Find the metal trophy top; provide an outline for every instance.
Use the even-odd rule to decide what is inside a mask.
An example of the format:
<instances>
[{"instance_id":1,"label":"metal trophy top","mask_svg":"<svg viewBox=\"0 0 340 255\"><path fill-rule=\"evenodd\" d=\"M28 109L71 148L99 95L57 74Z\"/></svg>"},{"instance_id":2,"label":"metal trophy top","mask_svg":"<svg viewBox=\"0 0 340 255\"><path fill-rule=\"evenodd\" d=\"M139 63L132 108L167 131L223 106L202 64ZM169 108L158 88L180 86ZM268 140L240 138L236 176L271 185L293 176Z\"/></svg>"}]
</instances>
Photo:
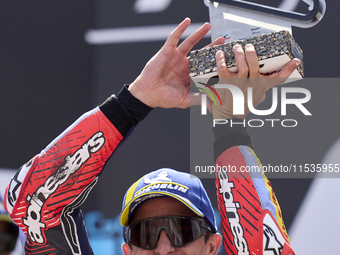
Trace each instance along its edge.
<instances>
[{"instance_id":1,"label":"metal trophy top","mask_svg":"<svg viewBox=\"0 0 340 255\"><path fill-rule=\"evenodd\" d=\"M322 18L325 12L326 8L325 0L301 0L309 5L307 14L283 10L265 5L242 1L243 0L204 0L205 5L209 7L210 20L211 26L212 24L211 35L212 41L221 36L226 37L226 42L245 39L246 38L275 31L288 30L291 34L291 26L306 28L316 25Z\"/></svg>"}]
</instances>

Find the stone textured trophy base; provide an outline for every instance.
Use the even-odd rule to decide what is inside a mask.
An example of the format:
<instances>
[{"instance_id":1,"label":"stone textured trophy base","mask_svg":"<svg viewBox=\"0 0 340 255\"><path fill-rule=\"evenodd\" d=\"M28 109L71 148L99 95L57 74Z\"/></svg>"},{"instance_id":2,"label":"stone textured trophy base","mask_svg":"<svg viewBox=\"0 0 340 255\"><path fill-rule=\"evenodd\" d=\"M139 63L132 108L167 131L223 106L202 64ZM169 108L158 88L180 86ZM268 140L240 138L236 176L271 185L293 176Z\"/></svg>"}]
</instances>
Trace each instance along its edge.
<instances>
[{"instance_id":1,"label":"stone textured trophy base","mask_svg":"<svg viewBox=\"0 0 340 255\"><path fill-rule=\"evenodd\" d=\"M222 50L226 57L226 62L228 69L232 72L237 72L235 57L232 49L235 44L241 44L243 47L248 44L253 44L258 56L260 68L260 72L265 75L269 75L280 71L292 58L298 58L301 60L301 64L290 77L293 78L301 78L304 76L303 69L303 53L300 47L296 43L294 39L288 31L279 31L248 38L243 40L235 41L219 45L204 49L192 51L189 55L189 70L191 78L209 78L217 75L217 70L215 56L217 51Z\"/></svg>"}]
</instances>

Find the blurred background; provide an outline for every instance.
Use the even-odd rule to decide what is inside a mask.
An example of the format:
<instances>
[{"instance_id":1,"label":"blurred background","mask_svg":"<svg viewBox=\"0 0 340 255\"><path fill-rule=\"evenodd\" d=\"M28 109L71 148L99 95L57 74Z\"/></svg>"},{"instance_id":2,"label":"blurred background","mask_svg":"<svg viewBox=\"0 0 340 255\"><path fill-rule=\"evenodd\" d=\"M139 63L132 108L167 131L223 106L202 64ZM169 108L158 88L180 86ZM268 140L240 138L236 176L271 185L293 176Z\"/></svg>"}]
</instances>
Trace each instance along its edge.
<instances>
[{"instance_id":1,"label":"blurred background","mask_svg":"<svg viewBox=\"0 0 340 255\"><path fill-rule=\"evenodd\" d=\"M113 93L118 93L122 86L132 82L139 74L147 61L157 52L172 29L186 17L190 17L192 21L189 33L209 20L209 12L202 0L135 0L121 1L105 0L59 1L33 0L29 1L18 0L0 2L0 124L0 193L4 191L6 185L17 169L35 155L83 113L97 106ZM155 109L138 127L128 140L112 156L98 184L93 190L83 206L88 231L95 254L121 254L122 233L118 220L123 196L128 187L143 174L162 167L168 167L188 172L190 167L190 110L174 110ZM340 87L336 85L339 77L340 52L337 48L340 37L338 30L340 2L327 0L327 11L321 22L310 29L293 28L293 36L304 52L305 77L319 79L311 88L312 98L308 106L313 115L313 121L308 120L300 129L281 135L273 129L251 129L256 152L263 163L294 162L299 157L301 163L339 162L340 144L337 143L340 127L338 116ZM271 179L282 210L285 223L297 254L320 254L334 251L340 232L340 223L336 213L340 206L336 198L340 183L340 179L314 178ZM290 10L301 10L306 8L306 4L298 0L256 0L274 7L280 6ZM203 179L214 206L216 207L214 180L210 179ZM211 42L208 35L194 49L200 48ZM19 246L13 254L20 254Z\"/></svg>"}]
</instances>

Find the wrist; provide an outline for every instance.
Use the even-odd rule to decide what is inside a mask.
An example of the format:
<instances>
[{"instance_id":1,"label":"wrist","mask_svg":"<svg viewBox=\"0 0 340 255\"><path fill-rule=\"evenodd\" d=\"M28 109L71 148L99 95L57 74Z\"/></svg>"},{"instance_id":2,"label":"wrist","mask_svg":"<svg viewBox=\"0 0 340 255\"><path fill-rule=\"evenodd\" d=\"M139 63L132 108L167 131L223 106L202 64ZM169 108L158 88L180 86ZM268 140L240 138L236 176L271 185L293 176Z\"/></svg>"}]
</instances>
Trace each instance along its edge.
<instances>
[{"instance_id":1,"label":"wrist","mask_svg":"<svg viewBox=\"0 0 340 255\"><path fill-rule=\"evenodd\" d=\"M214 134L215 138L214 147L214 157L215 161L224 151L234 146L248 146L253 148L253 146L251 138L246 127L242 124L240 119L228 119L228 123L220 125L216 125L213 129Z\"/></svg>"},{"instance_id":2,"label":"wrist","mask_svg":"<svg viewBox=\"0 0 340 255\"><path fill-rule=\"evenodd\" d=\"M124 85L124 86L121 90L117 95L118 100L120 101L125 108L130 114L134 120L135 121L135 125L144 119L153 108L150 107L141 101L132 94L129 89L130 85Z\"/></svg>"},{"instance_id":3,"label":"wrist","mask_svg":"<svg viewBox=\"0 0 340 255\"><path fill-rule=\"evenodd\" d=\"M150 100L150 96L147 95L143 90L143 85L138 81L138 77L134 82L129 85L128 89L131 94L137 99L149 107L153 108L156 106L153 106Z\"/></svg>"}]
</instances>

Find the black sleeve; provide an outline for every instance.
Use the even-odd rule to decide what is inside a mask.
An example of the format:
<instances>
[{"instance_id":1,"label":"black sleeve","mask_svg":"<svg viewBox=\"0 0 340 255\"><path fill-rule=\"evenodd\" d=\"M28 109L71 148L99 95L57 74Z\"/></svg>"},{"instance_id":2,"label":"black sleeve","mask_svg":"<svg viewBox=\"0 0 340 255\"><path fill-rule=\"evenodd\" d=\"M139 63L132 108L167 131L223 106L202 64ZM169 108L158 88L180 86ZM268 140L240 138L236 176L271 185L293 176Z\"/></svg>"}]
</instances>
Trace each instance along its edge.
<instances>
[{"instance_id":1,"label":"black sleeve","mask_svg":"<svg viewBox=\"0 0 340 255\"><path fill-rule=\"evenodd\" d=\"M143 120L153 108L149 107L139 100L132 95L128 89L126 84L117 95L113 95L108 98L104 103L99 106L101 110L104 114L114 125L124 137L125 137L132 126L136 126L139 122Z\"/></svg>"},{"instance_id":2,"label":"black sleeve","mask_svg":"<svg viewBox=\"0 0 340 255\"><path fill-rule=\"evenodd\" d=\"M253 148L253 146L251 138L247 129L247 128L242 125L238 124L239 125L216 125L213 129L214 134L215 138L214 145L214 161L226 150L234 146L244 145ZM242 120L236 119L231 119L236 122L240 122Z\"/></svg>"}]
</instances>

